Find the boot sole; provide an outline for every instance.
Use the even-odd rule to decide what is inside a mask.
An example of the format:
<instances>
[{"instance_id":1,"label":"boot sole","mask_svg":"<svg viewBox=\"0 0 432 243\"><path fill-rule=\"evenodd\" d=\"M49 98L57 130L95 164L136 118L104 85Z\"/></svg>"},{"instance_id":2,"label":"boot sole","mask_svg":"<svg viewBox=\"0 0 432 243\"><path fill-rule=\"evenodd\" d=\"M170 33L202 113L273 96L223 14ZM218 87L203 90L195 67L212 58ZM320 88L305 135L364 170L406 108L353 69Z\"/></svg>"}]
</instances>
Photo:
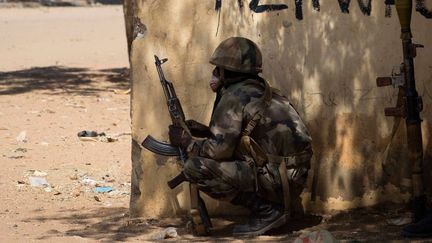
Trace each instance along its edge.
<instances>
[{"instance_id":1,"label":"boot sole","mask_svg":"<svg viewBox=\"0 0 432 243\"><path fill-rule=\"evenodd\" d=\"M283 215L272 223L261 229L256 231L244 232L233 232L233 236L246 236L253 237L261 235L268 231L272 229L277 228L285 224L286 224L286 216L285 214Z\"/></svg>"}]
</instances>

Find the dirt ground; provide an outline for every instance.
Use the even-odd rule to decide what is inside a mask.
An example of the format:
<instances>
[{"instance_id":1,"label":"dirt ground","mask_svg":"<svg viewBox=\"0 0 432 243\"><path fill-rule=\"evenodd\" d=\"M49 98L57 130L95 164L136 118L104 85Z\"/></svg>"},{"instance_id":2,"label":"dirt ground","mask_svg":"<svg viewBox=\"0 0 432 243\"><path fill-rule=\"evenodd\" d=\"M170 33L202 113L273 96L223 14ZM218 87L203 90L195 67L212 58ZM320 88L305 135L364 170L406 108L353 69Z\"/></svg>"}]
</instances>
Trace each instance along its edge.
<instances>
[{"instance_id":1,"label":"dirt ground","mask_svg":"<svg viewBox=\"0 0 432 243\"><path fill-rule=\"evenodd\" d=\"M129 96L121 93L129 89L128 64L122 10L120 6L104 7L56 8L36 8L28 9L16 8L0 9L0 156L2 164L0 170L1 199L0 212L0 242L24 242L40 240L50 242L153 241L162 230L168 227L175 227L179 236L169 241L279 241L290 242L302 233L323 229L330 231L337 239L349 242L386 242L392 240L404 240L400 235L401 226L389 226L386 221L388 208L361 209L352 211L319 216L308 216L303 219L292 220L288 225L265 236L249 239L235 239L230 236L234 218L216 219L213 237L193 238L187 229L186 218L168 219L129 219L128 212L131 162L130 157L130 137ZM93 130L114 138L115 142L95 141L81 141L76 134L84 130ZM37 187L31 185L31 179L35 183L42 181L44 185ZM112 192L98 193L97 189L112 189Z\"/></svg>"}]
</instances>

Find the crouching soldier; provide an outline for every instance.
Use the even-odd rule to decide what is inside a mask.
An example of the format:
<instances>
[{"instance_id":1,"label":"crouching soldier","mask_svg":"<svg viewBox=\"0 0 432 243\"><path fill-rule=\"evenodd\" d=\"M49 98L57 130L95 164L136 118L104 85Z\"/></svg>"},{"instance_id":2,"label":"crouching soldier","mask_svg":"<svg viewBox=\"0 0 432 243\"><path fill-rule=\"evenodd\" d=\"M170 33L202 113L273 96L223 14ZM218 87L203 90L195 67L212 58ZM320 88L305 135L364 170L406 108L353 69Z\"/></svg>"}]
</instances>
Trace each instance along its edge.
<instances>
[{"instance_id":1,"label":"crouching soldier","mask_svg":"<svg viewBox=\"0 0 432 243\"><path fill-rule=\"evenodd\" d=\"M217 94L209 127L192 120L187 121L192 137L180 127L170 125L169 134L171 144L187 150L189 157L184 166L184 173L190 183L195 183L199 189L215 199L229 201L233 204L243 206L251 210L251 219L247 225L237 225L234 229L234 235L245 235L249 236L260 235L271 229L284 225L289 217L295 215L302 215L303 211L300 195L305 185L312 155L311 138L305 125L290 102L276 90L271 88L265 80L258 75L262 70L262 58L260 50L255 43L248 39L234 36L222 42L216 49L210 59L210 63L215 65L210 82L210 87Z\"/></svg>"}]
</instances>

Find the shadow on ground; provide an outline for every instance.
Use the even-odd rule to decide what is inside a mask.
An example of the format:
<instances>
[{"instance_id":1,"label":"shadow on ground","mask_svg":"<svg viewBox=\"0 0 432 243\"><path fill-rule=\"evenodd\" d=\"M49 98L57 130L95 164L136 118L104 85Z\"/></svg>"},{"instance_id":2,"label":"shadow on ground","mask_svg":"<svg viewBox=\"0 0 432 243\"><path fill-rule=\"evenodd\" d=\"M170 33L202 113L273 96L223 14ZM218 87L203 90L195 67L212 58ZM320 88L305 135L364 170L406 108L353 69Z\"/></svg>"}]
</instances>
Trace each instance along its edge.
<instances>
[{"instance_id":1,"label":"shadow on ground","mask_svg":"<svg viewBox=\"0 0 432 243\"><path fill-rule=\"evenodd\" d=\"M89 211L77 210L69 210L59 211L57 215L42 216L30 218L23 221L32 222L42 222L40 223L54 222L56 225L63 224L67 225L69 229L64 232L61 232L55 229L50 230L38 238L38 240L45 240L56 237L69 236L78 236L84 238L89 238L98 240L103 239L113 241L120 241L125 240L131 237L136 237L150 232L151 228L151 225L143 221L130 224L128 220L128 208L118 207L116 208L103 208Z\"/></svg>"},{"instance_id":2,"label":"shadow on ground","mask_svg":"<svg viewBox=\"0 0 432 243\"><path fill-rule=\"evenodd\" d=\"M29 218L22 221L27 222L49 223L56 225L66 225L67 230L63 232L53 228L37 238L39 240L47 240L62 237L80 237L86 239L116 241L125 241L130 239L139 240L155 240L167 227L175 227L178 234L176 241L188 241L201 242L216 241L227 242L235 240L243 240L247 242L259 242L263 241L278 242L291 242L303 233L321 230L328 230L336 239L351 242L382 242L407 240L399 235L403 226L392 226L387 222L391 218L400 218L407 213L406 209L400 209L400 205L383 207L362 208L338 213L333 215L318 216L306 215L302 218L290 219L286 225L270 231L264 236L252 238L236 237L231 236L235 223L245 223L248 217L212 217L214 227L210 236L204 237L194 237L190 232L188 221L186 217L153 219L143 218L130 219L128 213L128 209L124 207L101 208L90 210L67 210L59 211L53 215L46 215Z\"/></svg>"},{"instance_id":3,"label":"shadow on ground","mask_svg":"<svg viewBox=\"0 0 432 243\"><path fill-rule=\"evenodd\" d=\"M169 227L175 227L179 236L177 240L195 241L199 242L212 241L231 241L237 239L232 236L232 231L236 222L244 222L247 218L218 217L212 218L214 227L210 236L206 237L195 237L190 233L187 217L175 218L149 219L136 218L138 219L130 219L128 215L128 209L123 207L115 208L102 208L94 210L67 210L59 211L54 215L46 215L25 219L24 222L31 222L48 223L56 225L66 225L68 230L62 232L57 229L51 229L39 236L36 240L47 240L60 237L75 236L88 239L115 241L125 241L129 239L148 240L155 240L162 231ZM293 221L285 226L271 232L266 237L273 240L291 240L297 236L292 234L293 232L318 225L322 218L317 216L307 216L304 218ZM258 238L248 238L249 241L261 240Z\"/></svg>"},{"instance_id":4,"label":"shadow on ground","mask_svg":"<svg viewBox=\"0 0 432 243\"><path fill-rule=\"evenodd\" d=\"M35 91L41 91L47 94L68 94L91 95L103 91L109 91L113 89L127 89L130 87L129 76L129 70L126 68L121 68L94 70L83 68L78 68L59 66L51 66L47 67L35 67L27 69L7 72L0 72L0 95L9 95L20 94Z\"/></svg>"}]
</instances>

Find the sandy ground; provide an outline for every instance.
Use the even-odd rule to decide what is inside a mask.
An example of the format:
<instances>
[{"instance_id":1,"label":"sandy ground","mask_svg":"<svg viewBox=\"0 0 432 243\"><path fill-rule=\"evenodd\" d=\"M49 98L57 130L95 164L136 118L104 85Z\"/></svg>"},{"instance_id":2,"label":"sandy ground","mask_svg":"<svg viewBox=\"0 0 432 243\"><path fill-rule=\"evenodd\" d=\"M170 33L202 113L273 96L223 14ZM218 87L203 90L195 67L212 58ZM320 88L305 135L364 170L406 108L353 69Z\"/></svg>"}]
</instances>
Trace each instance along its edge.
<instances>
[{"instance_id":1,"label":"sandy ground","mask_svg":"<svg viewBox=\"0 0 432 243\"><path fill-rule=\"evenodd\" d=\"M0 242L25 242L38 239L54 242L61 240L82 242L88 239L122 239L110 225L117 224L121 227L127 218L130 186L130 136L129 95L115 94L112 89L125 90L129 88L127 52L122 7L70 8L0 9L0 157L1 163L0 184L2 189L0 211ZM114 136L118 141L110 143L103 142L79 141L77 133L83 130L93 130ZM49 187L31 187L29 176L38 176L47 180ZM110 186L115 190L109 193L94 193L95 183L101 186ZM26 133L24 141L17 141L17 135Z\"/></svg>"},{"instance_id":2,"label":"sandy ground","mask_svg":"<svg viewBox=\"0 0 432 243\"><path fill-rule=\"evenodd\" d=\"M127 67L127 50L122 8L120 6L112 7L103 7L85 8L81 7L59 8L49 8L43 7L39 8L5 9L0 9L0 70L22 70L30 67L57 66L80 67L99 69Z\"/></svg>"},{"instance_id":3,"label":"sandy ground","mask_svg":"<svg viewBox=\"0 0 432 243\"><path fill-rule=\"evenodd\" d=\"M128 208L130 189L130 137L129 96L114 91L123 91L129 89L128 66L122 11L120 6L107 7L0 9L0 156L1 160L0 177L1 192L0 219L0 242L25 242L41 240L46 242L145 241L154 239L160 232L168 227L176 227L179 236L171 241L234 241L230 235L233 225L233 219L215 219L213 237L194 238L187 230L186 218L162 219L129 219ZM388 208L359 209L320 217L313 216L292 220L286 227L270 232L270 236L263 236L252 239L236 239L241 242L279 241L290 242L302 233L323 229L329 230L337 239L354 242L382 242L392 240L403 240L400 236L400 226L389 226L386 221ZM92 130L103 132L117 140L109 143L101 141L80 141L76 134L83 130ZM96 193L95 188L108 185L113 191L106 193ZM45 186L35 187L30 184L35 179L46 180Z\"/></svg>"}]
</instances>

